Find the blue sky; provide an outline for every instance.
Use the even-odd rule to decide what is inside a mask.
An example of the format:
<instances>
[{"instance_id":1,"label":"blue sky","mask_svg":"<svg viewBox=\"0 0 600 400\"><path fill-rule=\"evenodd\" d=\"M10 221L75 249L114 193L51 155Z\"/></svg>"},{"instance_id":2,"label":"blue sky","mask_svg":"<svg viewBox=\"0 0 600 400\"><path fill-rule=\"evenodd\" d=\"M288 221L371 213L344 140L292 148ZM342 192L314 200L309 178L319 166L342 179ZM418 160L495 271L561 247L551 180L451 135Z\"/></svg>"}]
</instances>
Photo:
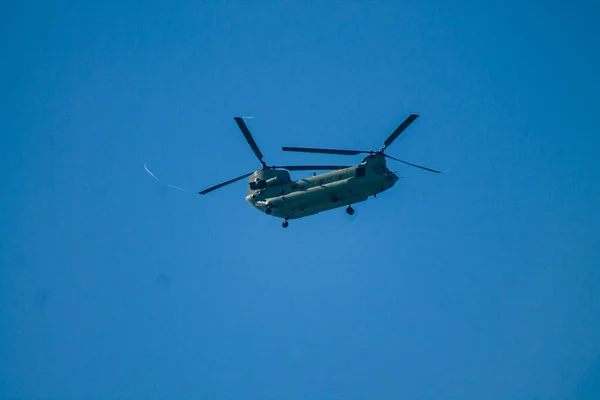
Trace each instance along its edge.
<instances>
[{"instance_id":1,"label":"blue sky","mask_svg":"<svg viewBox=\"0 0 600 400\"><path fill-rule=\"evenodd\" d=\"M577 390L583 379L599 381L600 287L600 165L598 161L598 6L592 2L494 2L307 2L25 2L6 5L0 17L2 129L0 155L3 176L0 195L0 397L6 398L403 399L568 399L595 395ZM196 191L260 167L232 119L236 114L256 117L247 122L269 164L359 162L359 157L283 153L281 145L378 149L392 130L412 112L422 115L388 150L391 155L450 172L438 175L390 163L402 178L390 192L355 206L357 213L350 219L341 209L294 221L284 231L278 221L246 205L244 181L202 197ZM159 184L143 170L144 162L164 181L190 190L184 193Z\"/></svg>"}]
</instances>

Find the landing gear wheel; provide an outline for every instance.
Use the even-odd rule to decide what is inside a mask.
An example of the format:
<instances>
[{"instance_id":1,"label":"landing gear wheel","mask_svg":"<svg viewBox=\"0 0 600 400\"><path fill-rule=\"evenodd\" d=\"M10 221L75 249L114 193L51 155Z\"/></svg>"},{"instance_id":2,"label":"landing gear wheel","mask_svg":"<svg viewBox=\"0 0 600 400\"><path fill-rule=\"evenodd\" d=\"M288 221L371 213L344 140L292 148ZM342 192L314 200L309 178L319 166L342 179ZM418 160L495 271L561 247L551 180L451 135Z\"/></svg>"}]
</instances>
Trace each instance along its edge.
<instances>
[{"instance_id":1,"label":"landing gear wheel","mask_svg":"<svg viewBox=\"0 0 600 400\"><path fill-rule=\"evenodd\" d=\"M346 209L347 214L349 215L353 215L355 211L354 210L351 206L348 206Z\"/></svg>"},{"instance_id":2,"label":"landing gear wheel","mask_svg":"<svg viewBox=\"0 0 600 400\"><path fill-rule=\"evenodd\" d=\"M265 211L266 214L269 215L273 212L272 211L271 207L267 207Z\"/></svg>"},{"instance_id":3,"label":"landing gear wheel","mask_svg":"<svg viewBox=\"0 0 600 400\"><path fill-rule=\"evenodd\" d=\"M287 228L289 224L287 220L284 220L282 224L283 229L284 228Z\"/></svg>"}]
</instances>

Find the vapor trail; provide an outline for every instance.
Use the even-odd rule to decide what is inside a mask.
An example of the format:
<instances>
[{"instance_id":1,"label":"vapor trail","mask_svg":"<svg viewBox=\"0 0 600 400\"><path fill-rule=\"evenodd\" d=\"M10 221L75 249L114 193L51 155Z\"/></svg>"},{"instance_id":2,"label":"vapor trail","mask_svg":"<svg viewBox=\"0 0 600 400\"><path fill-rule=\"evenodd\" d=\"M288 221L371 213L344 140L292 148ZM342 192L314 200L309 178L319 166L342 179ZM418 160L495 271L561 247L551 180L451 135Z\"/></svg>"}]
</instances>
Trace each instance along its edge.
<instances>
[{"instance_id":1,"label":"vapor trail","mask_svg":"<svg viewBox=\"0 0 600 400\"><path fill-rule=\"evenodd\" d=\"M146 172L150 175L158 182L164 184L169 187L182 191L187 192L188 190L163 182L159 179L148 169L147 164L148 163L144 163L144 168Z\"/></svg>"}]
</instances>

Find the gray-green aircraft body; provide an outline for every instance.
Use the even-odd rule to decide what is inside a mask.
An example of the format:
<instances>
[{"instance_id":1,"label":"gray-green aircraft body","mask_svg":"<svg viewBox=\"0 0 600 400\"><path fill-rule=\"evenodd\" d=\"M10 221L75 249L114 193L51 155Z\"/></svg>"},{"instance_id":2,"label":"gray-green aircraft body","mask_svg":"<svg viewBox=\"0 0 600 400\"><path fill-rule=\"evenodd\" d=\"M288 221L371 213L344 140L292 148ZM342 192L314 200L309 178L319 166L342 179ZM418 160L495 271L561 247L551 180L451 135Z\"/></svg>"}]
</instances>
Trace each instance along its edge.
<instances>
[{"instance_id":1,"label":"gray-green aircraft body","mask_svg":"<svg viewBox=\"0 0 600 400\"><path fill-rule=\"evenodd\" d=\"M410 163L385 154L384 150L419 116L412 113L386 140L383 147L376 151L327 149L298 147L281 147L285 151L349 155L368 154L358 165L350 166L328 165L268 166L263 160L263 156L242 118L238 117L234 118L245 138L262 165L259 169L214 186L200 192L204 195L216 189L248 177L248 189L246 200L249 204L266 214L284 219L282 226L287 228L289 220L301 218L344 206L348 214L354 214L352 205L365 201L369 198L390 189L399 179L386 165L386 157L409 165L436 173L440 171ZM287 171L316 171L319 170L331 170L328 172L293 181Z\"/></svg>"}]
</instances>

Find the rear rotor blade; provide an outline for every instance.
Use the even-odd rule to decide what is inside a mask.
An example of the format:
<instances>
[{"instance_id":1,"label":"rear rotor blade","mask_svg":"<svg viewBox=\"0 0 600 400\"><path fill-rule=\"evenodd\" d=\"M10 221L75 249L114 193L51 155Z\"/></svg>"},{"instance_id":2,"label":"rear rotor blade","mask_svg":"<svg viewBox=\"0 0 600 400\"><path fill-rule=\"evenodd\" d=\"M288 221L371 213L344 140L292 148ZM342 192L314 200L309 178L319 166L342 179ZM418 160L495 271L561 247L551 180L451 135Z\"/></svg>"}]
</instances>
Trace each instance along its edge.
<instances>
[{"instance_id":1,"label":"rear rotor blade","mask_svg":"<svg viewBox=\"0 0 600 400\"><path fill-rule=\"evenodd\" d=\"M299 171L322 170L335 170L347 168L350 166L325 165L305 165L301 166L276 166L272 168L278 168L285 169L291 171Z\"/></svg>"},{"instance_id":2,"label":"rear rotor blade","mask_svg":"<svg viewBox=\"0 0 600 400\"><path fill-rule=\"evenodd\" d=\"M211 187L200 192L198 193L203 195L222 187L240 180L249 176L251 175L254 171L238 177L222 183Z\"/></svg>"},{"instance_id":3,"label":"rear rotor blade","mask_svg":"<svg viewBox=\"0 0 600 400\"><path fill-rule=\"evenodd\" d=\"M351 150L329 149L316 148L294 147L288 147L284 146L281 150L286 151L300 152L311 153L333 154L346 155L355 155L363 153L370 153L369 151L355 150Z\"/></svg>"},{"instance_id":4,"label":"rear rotor blade","mask_svg":"<svg viewBox=\"0 0 600 400\"><path fill-rule=\"evenodd\" d=\"M408 165L422 169L436 173L441 173L441 171L436 170L410 163L411 162L404 161L394 157L384 154L384 156L389 158L400 162Z\"/></svg>"},{"instance_id":5,"label":"rear rotor blade","mask_svg":"<svg viewBox=\"0 0 600 400\"><path fill-rule=\"evenodd\" d=\"M396 139L413 121L417 119L419 115L415 114L412 114L407 117L405 121L401 123L391 135L385 140L384 145L382 149L383 150L393 143Z\"/></svg>"},{"instance_id":6,"label":"rear rotor blade","mask_svg":"<svg viewBox=\"0 0 600 400\"><path fill-rule=\"evenodd\" d=\"M260 162L264 165L263 155L258 147L251 134L244 121L241 117L234 117L234 119L254 153Z\"/></svg>"}]
</instances>

